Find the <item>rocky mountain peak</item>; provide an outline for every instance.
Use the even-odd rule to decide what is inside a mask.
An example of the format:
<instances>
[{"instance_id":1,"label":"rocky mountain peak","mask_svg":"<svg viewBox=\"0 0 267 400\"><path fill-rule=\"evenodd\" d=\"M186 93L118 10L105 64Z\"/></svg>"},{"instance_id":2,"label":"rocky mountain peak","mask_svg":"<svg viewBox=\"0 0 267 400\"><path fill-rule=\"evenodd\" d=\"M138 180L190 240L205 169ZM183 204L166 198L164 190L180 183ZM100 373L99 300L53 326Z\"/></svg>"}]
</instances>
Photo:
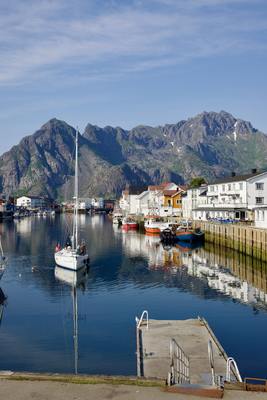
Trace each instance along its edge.
<instances>
[{"instance_id":1,"label":"rocky mountain peak","mask_svg":"<svg viewBox=\"0 0 267 400\"><path fill-rule=\"evenodd\" d=\"M232 170L241 173L246 172L255 166L259 169L267 169L267 136L253 128L249 122L238 119L226 111L210 112L205 111L187 120L183 120L178 123L155 127L140 125L128 131L118 127L107 126L103 128L88 123L80 139L80 187L82 196L117 196L127 183L137 186L144 186L148 184L157 184L164 180L172 180L178 183L190 181L193 177L201 175L207 179L212 179L226 175ZM64 192L66 187L72 188L73 160L75 129L64 121L53 117L31 136L26 137L17 145L0 157L0 192L17 195L24 193L48 195L58 198Z\"/></svg>"}]
</instances>

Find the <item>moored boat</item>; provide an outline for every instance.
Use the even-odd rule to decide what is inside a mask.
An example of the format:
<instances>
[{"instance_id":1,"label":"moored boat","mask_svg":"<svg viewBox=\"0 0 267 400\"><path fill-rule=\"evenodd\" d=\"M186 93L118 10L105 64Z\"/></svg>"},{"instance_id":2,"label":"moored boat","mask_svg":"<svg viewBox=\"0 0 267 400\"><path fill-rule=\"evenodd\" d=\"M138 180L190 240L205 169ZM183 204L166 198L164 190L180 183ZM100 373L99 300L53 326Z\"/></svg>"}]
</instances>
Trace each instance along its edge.
<instances>
[{"instance_id":1,"label":"moored boat","mask_svg":"<svg viewBox=\"0 0 267 400\"><path fill-rule=\"evenodd\" d=\"M145 232L151 234L160 234L161 231L160 226L162 225L162 221L157 217L147 217L144 222L144 224Z\"/></svg>"},{"instance_id":2,"label":"moored boat","mask_svg":"<svg viewBox=\"0 0 267 400\"><path fill-rule=\"evenodd\" d=\"M189 242L198 241L202 241L204 238L204 232L203 232L198 228L194 230L184 227L180 226L176 231L176 237L178 241L184 241Z\"/></svg>"},{"instance_id":3,"label":"moored boat","mask_svg":"<svg viewBox=\"0 0 267 400\"><path fill-rule=\"evenodd\" d=\"M74 196L75 202L73 212L74 213L73 220L73 226L72 239L68 241L62 250L59 242L57 245L55 251L55 261L58 266L70 269L75 271L89 263L89 257L86 251L86 246L84 242L79 242L78 209L79 204L78 193L78 130L76 131L75 148L75 173L74 192Z\"/></svg>"},{"instance_id":4,"label":"moored boat","mask_svg":"<svg viewBox=\"0 0 267 400\"><path fill-rule=\"evenodd\" d=\"M165 228L160 234L160 238L162 243L167 244L173 244L177 241L176 234L173 230L169 228Z\"/></svg>"},{"instance_id":5,"label":"moored boat","mask_svg":"<svg viewBox=\"0 0 267 400\"><path fill-rule=\"evenodd\" d=\"M126 217L122 219L122 228L126 230L133 229L137 229L138 227L138 223L136 221L129 217Z\"/></svg>"}]
</instances>

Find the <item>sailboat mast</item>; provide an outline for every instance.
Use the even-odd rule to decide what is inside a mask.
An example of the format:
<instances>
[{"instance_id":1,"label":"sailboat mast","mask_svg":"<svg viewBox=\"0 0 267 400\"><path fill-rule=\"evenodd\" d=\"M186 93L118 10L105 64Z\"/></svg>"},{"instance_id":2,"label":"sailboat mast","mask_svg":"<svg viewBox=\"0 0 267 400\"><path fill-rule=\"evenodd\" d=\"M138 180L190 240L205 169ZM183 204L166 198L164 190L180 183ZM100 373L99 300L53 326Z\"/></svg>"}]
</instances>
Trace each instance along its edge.
<instances>
[{"instance_id":1,"label":"sailboat mast","mask_svg":"<svg viewBox=\"0 0 267 400\"><path fill-rule=\"evenodd\" d=\"M76 249L78 245L78 127L76 130L75 149L75 174L74 193L75 204L74 207L74 215L73 234L73 249Z\"/></svg>"},{"instance_id":2,"label":"sailboat mast","mask_svg":"<svg viewBox=\"0 0 267 400\"><path fill-rule=\"evenodd\" d=\"M4 254L2 246L1 235L0 236L0 246L1 256L4 257Z\"/></svg>"}]
</instances>

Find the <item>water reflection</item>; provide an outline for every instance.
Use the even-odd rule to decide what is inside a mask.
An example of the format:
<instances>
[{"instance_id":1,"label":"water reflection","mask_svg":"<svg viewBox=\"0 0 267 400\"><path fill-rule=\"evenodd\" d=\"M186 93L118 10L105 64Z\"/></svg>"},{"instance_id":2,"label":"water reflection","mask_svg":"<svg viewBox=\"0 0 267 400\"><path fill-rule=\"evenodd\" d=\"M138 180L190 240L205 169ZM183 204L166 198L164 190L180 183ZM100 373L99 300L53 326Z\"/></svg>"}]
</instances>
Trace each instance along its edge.
<instances>
[{"instance_id":1,"label":"water reflection","mask_svg":"<svg viewBox=\"0 0 267 400\"><path fill-rule=\"evenodd\" d=\"M267 285L266 264L232 251L213 246L208 245L197 252L193 252L191 256L186 258L185 263L188 268L188 274L195 276L202 280L205 280L210 287L219 291L236 300L255 306L267 309Z\"/></svg>"},{"instance_id":2,"label":"water reflection","mask_svg":"<svg viewBox=\"0 0 267 400\"><path fill-rule=\"evenodd\" d=\"M267 308L267 285L266 264L255 261L251 266L252 259L231 251L210 246L196 248L186 244L180 243L175 246L164 247L160 242L158 236L141 235L135 232L125 232L122 237L122 243L125 249L126 254L130 256L138 256L147 258L148 268L152 270L155 269L168 270L173 273L179 269L180 278L182 273L185 280L185 274L198 279L209 287L234 299L254 306ZM196 285L189 285L192 289ZM255 266L255 263L261 264Z\"/></svg>"},{"instance_id":3,"label":"water reflection","mask_svg":"<svg viewBox=\"0 0 267 400\"><path fill-rule=\"evenodd\" d=\"M0 328L1 326L2 320L3 318L4 308L6 305L6 301L7 299L3 291L0 286Z\"/></svg>"},{"instance_id":4,"label":"water reflection","mask_svg":"<svg viewBox=\"0 0 267 400\"><path fill-rule=\"evenodd\" d=\"M56 243L63 240L67 227L72 221L72 215L64 215L53 218L29 217L26 223L11 222L0 224L3 246L9 262L1 281L1 286L8 295L8 311L2 320L0 348L0 369L59 372L67 373L77 369L81 373L104 374L135 374L136 370L134 317L147 308L156 319L180 319L196 317L200 314L207 319L228 353L234 355L246 375L264 375L266 370L265 356L267 349L265 334L267 328L266 307L266 265L255 260L230 251L206 245L202 248L191 248L180 244L174 247L162 247L158 237L145 235L137 232L124 232L103 215L88 216L80 215L81 237L87 241L91 263L89 272L76 274L54 267L54 248ZM77 356L73 358L73 346L78 351L78 333L73 335L77 338L77 349L72 337L73 330L77 329L79 319L79 369ZM75 302L71 296L75 290L77 301L77 318L75 323ZM253 347L248 345L255 338Z\"/></svg>"},{"instance_id":5,"label":"water reflection","mask_svg":"<svg viewBox=\"0 0 267 400\"><path fill-rule=\"evenodd\" d=\"M77 271L70 270L56 266L55 269L55 276L58 280L67 284L71 286L72 304L73 313L72 318L73 316L73 334L74 356L74 373L78 375L78 361L79 357L78 348L78 305L77 292L77 288L82 288L80 289L85 290L85 286L86 280L88 276L88 266L83 267Z\"/></svg>"}]
</instances>

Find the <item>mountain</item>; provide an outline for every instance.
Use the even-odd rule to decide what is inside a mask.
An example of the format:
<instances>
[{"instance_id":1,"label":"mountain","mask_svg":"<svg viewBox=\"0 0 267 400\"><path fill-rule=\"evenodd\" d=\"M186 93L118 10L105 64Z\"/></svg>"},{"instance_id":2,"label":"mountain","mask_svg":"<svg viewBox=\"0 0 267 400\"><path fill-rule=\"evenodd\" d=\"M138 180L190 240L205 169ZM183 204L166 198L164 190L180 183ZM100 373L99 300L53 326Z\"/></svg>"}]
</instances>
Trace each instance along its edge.
<instances>
[{"instance_id":1,"label":"mountain","mask_svg":"<svg viewBox=\"0 0 267 400\"><path fill-rule=\"evenodd\" d=\"M155 127L141 125L129 130L107 126L103 128L88 124L79 139L80 192L82 196L117 196L126 185L142 186L168 180L180 183L189 182L194 176L203 176L209 180L228 175L233 171L243 174L252 168L267 169L267 136L256 129L248 122L236 118L224 111L220 112L204 112L192 118L173 124ZM23 194L44 195L56 198L65 198L71 196L73 180L73 155L75 130L65 122L53 118L33 134L22 139L20 143L0 157L0 193L19 195Z\"/></svg>"}]
</instances>

